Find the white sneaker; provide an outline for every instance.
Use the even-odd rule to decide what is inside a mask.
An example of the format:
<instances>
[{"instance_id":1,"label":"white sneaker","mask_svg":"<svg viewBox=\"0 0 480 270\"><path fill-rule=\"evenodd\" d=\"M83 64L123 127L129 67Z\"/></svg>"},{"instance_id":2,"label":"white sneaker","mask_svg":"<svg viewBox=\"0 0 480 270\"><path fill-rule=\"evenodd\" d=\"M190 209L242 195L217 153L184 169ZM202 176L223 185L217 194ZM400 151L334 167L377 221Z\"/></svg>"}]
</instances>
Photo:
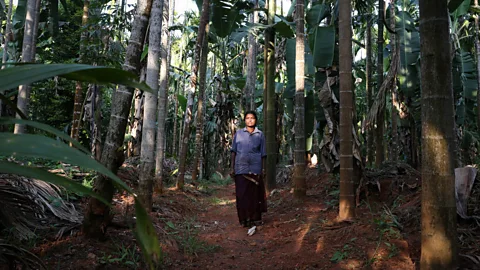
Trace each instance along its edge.
<instances>
[{"instance_id":1,"label":"white sneaker","mask_svg":"<svg viewBox=\"0 0 480 270\"><path fill-rule=\"evenodd\" d=\"M256 226L254 226L250 228L247 232L248 235L251 236L256 232Z\"/></svg>"}]
</instances>

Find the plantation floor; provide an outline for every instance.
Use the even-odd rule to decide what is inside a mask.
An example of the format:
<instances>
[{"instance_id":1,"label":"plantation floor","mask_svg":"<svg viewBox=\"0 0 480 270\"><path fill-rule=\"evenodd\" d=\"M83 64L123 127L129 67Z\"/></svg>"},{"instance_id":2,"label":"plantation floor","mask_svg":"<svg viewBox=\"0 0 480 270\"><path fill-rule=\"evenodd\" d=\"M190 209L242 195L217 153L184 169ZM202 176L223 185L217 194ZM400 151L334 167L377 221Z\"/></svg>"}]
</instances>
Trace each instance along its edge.
<instances>
[{"instance_id":1,"label":"plantation floor","mask_svg":"<svg viewBox=\"0 0 480 270\"><path fill-rule=\"evenodd\" d=\"M315 169L309 169L307 174L308 190L306 201L296 201L287 186L279 187L268 199L268 212L264 216L264 223L253 236L247 236L247 229L239 226L235 205L235 191L233 183L211 185L201 184L196 188L188 185L184 191L166 190L163 194L154 196L154 210L151 214L163 251L163 269L382 269L418 269L419 249L418 221L399 230L395 222L404 221L390 212L403 207L399 201L390 209L374 198L379 196L372 193L367 197L363 196L357 210L357 219L352 223L338 224L334 222L338 212L338 180L327 174L318 174ZM133 224L132 198L118 193L114 199L115 211L114 227L108 229L106 241L87 240L79 233L56 240L44 240L33 249L50 269L144 269L141 253L127 224ZM415 191L402 196L405 207L418 205L419 192ZM135 172L124 171L122 177L128 181L135 178Z\"/></svg>"},{"instance_id":2,"label":"plantation floor","mask_svg":"<svg viewBox=\"0 0 480 270\"><path fill-rule=\"evenodd\" d=\"M412 260L407 242L389 220L388 216L370 211L367 205L359 207L357 213L358 219L350 224L336 224L332 222L336 217L338 210L336 197L338 190L334 180L327 175L317 175L314 171L310 173L308 198L303 202L295 201L289 189L280 189L268 199L268 212L264 217L265 225L261 226L253 236L247 236L247 229L239 226L235 206L235 192L233 184L217 187L211 195L197 198L201 206L195 220L198 227L198 240L204 243L196 243L198 251L195 255L189 250L178 250L182 255L169 253L169 259L166 266L172 269L415 269L415 264Z\"/></svg>"}]
</instances>

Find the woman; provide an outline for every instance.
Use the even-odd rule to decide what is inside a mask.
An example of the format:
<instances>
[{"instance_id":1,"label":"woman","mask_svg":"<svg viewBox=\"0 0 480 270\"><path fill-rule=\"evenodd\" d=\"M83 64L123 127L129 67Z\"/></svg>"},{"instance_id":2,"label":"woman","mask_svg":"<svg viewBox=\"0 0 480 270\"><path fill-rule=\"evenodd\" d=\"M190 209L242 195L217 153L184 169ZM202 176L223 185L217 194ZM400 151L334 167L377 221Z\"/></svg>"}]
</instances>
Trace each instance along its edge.
<instances>
[{"instance_id":1,"label":"woman","mask_svg":"<svg viewBox=\"0 0 480 270\"><path fill-rule=\"evenodd\" d=\"M231 151L232 177L235 181L236 193L236 203L238 216L240 224L246 227L262 224L261 217L262 213L267 211L266 202L265 191L263 179L265 174L265 160L266 156L265 143L265 138L262 132L256 127L257 117L255 111L247 111L244 116L245 128L239 130L235 133Z\"/></svg>"}]
</instances>

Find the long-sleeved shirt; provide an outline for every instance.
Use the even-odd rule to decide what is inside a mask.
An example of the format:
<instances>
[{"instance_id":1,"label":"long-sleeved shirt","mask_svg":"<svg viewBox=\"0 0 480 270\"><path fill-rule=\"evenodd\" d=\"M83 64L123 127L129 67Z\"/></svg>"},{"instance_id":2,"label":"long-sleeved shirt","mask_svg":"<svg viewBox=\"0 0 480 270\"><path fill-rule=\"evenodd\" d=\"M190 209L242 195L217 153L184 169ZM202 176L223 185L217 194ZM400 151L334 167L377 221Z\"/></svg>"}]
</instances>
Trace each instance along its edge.
<instances>
[{"instance_id":1,"label":"long-sleeved shirt","mask_svg":"<svg viewBox=\"0 0 480 270\"><path fill-rule=\"evenodd\" d=\"M244 128L237 131L234 136L232 147L231 151L236 153L235 162L235 174L261 174L262 168L262 158L266 156L265 138L262 132L256 127L253 132L249 134L248 129Z\"/></svg>"}]
</instances>

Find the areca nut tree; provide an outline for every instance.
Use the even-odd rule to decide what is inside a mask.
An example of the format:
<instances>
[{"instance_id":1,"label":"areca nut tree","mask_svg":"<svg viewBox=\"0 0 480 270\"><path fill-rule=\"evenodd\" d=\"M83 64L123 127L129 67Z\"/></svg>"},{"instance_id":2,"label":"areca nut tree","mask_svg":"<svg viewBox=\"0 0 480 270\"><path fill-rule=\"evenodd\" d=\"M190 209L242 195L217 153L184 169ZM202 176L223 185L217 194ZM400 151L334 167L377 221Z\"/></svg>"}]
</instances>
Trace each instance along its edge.
<instances>
[{"instance_id":1,"label":"areca nut tree","mask_svg":"<svg viewBox=\"0 0 480 270\"><path fill-rule=\"evenodd\" d=\"M296 14L295 18L296 26L296 47L295 70L295 121L294 125L295 137L294 173L293 175L294 185L294 195L298 198L302 198L306 196L306 190L305 169L306 165L305 158L306 151L305 150L305 74L305 37L304 30L305 26L304 19L304 8L305 0L296 0Z\"/></svg>"},{"instance_id":2,"label":"areca nut tree","mask_svg":"<svg viewBox=\"0 0 480 270\"><path fill-rule=\"evenodd\" d=\"M170 10L174 7L169 5L169 0L164 0L163 7L161 42L160 59L160 85L158 93L158 107L157 112L158 116L157 123L157 140L155 158L155 177L154 182L155 189L161 192L163 187L163 163L165 155L165 139L166 137L165 126L167 111L168 76L168 73L170 65L169 61L170 47L169 23L172 16L170 16Z\"/></svg>"},{"instance_id":3,"label":"areca nut tree","mask_svg":"<svg viewBox=\"0 0 480 270\"><path fill-rule=\"evenodd\" d=\"M352 54L352 48L351 11L351 0L339 0L339 64L340 86L340 121L339 125L340 139L340 190L339 213L339 220L347 220L355 217L354 183L353 178L353 150L352 117L353 113L352 66L353 57Z\"/></svg>"},{"instance_id":4,"label":"areca nut tree","mask_svg":"<svg viewBox=\"0 0 480 270\"><path fill-rule=\"evenodd\" d=\"M22 49L22 61L26 63L31 62L35 57L32 52L32 47L35 43L34 36L35 38L35 24L37 12L36 0L27 0L27 6L26 15L24 29L24 35ZM23 114L28 115L28 106L30 97L30 93L31 87L28 85L20 85L18 92L17 107ZM25 133L26 126L22 124L16 124L14 130L14 134L20 134ZM17 119L22 117L17 113Z\"/></svg>"},{"instance_id":5,"label":"areca nut tree","mask_svg":"<svg viewBox=\"0 0 480 270\"><path fill-rule=\"evenodd\" d=\"M452 65L448 6L446 0L420 0L419 5L420 9L421 67L421 90L422 130L422 184L421 231L422 235L420 269L456 269L457 246L456 225L455 178L454 174L456 146L455 139L455 119L452 76Z\"/></svg>"},{"instance_id":6,"label":"areca nut tree","mask_svg":"<svg viewBox=\"0 0 480 270\"><path fill-rule=\"evenodd\" d=\"M132 102L134 88L122 86L119 86L114 93L111 104L112 105L109 124L101 157L101 163L110 170L116 173L120 165L123 153L122 145L124 140L128 117ZM129 42L127 48L123 70L129 71L138 74L140 67L140 60L143 48L152 6L152 0L137 0L137 8L133 23ZM86 236L93 237L103 237L110 220L110 211L109 207L99 200L93 197L89 200L83 224L83 230ZM99 174L94 183L94 191L108 202L111 202L114 192L114 186L110 179L104 176Z\"/></svg>"},{"instance_id":7,"label":"areca nut tree","mask_svg":"<svg viewBox=\"0 0 480 270\"><path fill-rule=\"evenodd\" d=\"M198 73L203 39L208 37L205 37L206 27L209 22L209 0L203 0L202 7L199 29L197 35L197 40L195 46L194 57L194 61L192 66L192 70L190 78L190 85L188 91L187 107L185 111L184 128L183 135L181 143L179 159L179 166L177 179L176 184L176 188L182 190L184 186L186 165L187 152L188 148L188 143L190 136L190 132L193 115L193 105L195 92L197 84Z\"/></svg>"},{"instance_id":8,"label":"areca nut tree","mask_svg":"<svg viewBox=\"0 0 480 270\"><path fill-rule=\"evenodd\" d=\"M264 80L266 99L264 99L264 126L266 141L266 150L267 154L266 161L266 188L268 192L272 191L276 186L276 169L277 153L276 130L275 93L275 32L273 27L267 27L265 31L265 50L264 48L265 56L265 66L264 64L265 73ZM274 21L276 6L276 0L268 0L268 15L267 19L268 25L273 25L275 20Z\"/></svg>"},{"instance_id":9,"label":"areca nut tree","mask_svg":"<svg viewBox=\"0 0 480 270\"><path fill-rule=\"evenodd\" d=\"M146 83L153 89L153 93L145 92L144 117L142 134L141 153L141 160L139 180L139 193L141 201L147 209L151 210L152 204L153 181L155 164L155 154L157 123L157 104L158 98L157 94L159 87L158 83L159 79L160 65L160 60L162 25L163 4L164 0L154 0L152 7L150 19L149 40L147 62ZM163 142L157 142L161 144Z\"/></svg>"}]
</instances>

